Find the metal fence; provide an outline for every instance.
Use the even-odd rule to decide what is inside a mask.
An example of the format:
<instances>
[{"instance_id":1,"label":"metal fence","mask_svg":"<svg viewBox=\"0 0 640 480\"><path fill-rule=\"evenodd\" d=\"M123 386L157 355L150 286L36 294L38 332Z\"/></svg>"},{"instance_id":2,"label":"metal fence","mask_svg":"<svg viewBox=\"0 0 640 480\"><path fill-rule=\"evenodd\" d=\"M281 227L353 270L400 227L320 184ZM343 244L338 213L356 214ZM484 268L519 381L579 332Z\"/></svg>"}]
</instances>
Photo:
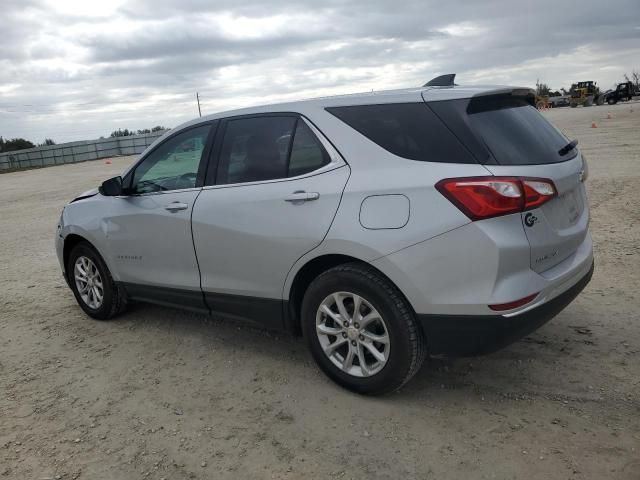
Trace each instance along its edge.
<instances>
[{"instance_id":1,"label":"metal fence","mask_svg":"<svg viewBox=\"0 0 640 480\"><path fill-rule=\"evenodd\" d=\"M123 155L133 155L141 153L166 131L160 131L153 133L123 137L117 137L67 143L49 146L45 146L11 152L0 153L0 172L6 170L15 170L80 162Z\"/></svg>"}]
</instances>

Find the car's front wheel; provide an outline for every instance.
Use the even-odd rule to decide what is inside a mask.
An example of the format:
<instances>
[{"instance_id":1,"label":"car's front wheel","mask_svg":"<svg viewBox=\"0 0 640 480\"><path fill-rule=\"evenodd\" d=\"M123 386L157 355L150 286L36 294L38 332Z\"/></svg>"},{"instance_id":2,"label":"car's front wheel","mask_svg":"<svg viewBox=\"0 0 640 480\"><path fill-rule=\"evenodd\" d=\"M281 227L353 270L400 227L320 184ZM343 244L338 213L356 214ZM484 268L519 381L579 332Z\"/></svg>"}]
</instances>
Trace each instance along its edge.
<instances>
[{"instance_id":1,"label":"car's front wheel","mask_svg":"<svg viewBox=\"0 0 640 480\"><path fill-rule=\"evenodd\" d=\"M68 259L66 270L70 286L80 307L91 317L101 320L107 320L122 312L126 305L126 294L114 281L105 263L99 254L89 243L82 242L73 247Z\"/></svg>"},{"instance_id":2,"label":"car's front wheel","mask_svg":"<svg viewBox=\"0 0 640 480\"><path fill-rule=\"evenodd\" d=\"M382 394L398 389L413 377L420 367L426 354L423 336L407 301L393 284L376 270L364 264L353 263L337 266L319 275L311 284L305 294L302 307L302 322L303 332L313 356L323 372L337 383L353 391L364 394Z\"/></svg>"}]
</instances>

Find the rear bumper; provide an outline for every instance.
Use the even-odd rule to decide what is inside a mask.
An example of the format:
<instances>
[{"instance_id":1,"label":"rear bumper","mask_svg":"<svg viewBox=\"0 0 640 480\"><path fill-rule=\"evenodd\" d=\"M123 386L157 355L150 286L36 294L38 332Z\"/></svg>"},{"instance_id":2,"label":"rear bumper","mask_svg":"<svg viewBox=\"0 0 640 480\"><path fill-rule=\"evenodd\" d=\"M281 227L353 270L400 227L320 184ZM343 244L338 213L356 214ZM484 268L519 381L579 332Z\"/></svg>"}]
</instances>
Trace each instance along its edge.
<instances>
[{"instance_id":1,"label":"rear bumper","mask_svg":"<svg viewBox=\"0 0 640 480\"><path fill-rule=\"evenodd\" d=\"M470 356L490 353L500 349L532 332L550 320L571 303L590 281L594 270L593 262L590 269L580 280L567 290L549 301L521 314L507 317L500 315L417 315L422 326L427 342L429 353L433 355L460 356Z\"/></svg>"}]
</instances>

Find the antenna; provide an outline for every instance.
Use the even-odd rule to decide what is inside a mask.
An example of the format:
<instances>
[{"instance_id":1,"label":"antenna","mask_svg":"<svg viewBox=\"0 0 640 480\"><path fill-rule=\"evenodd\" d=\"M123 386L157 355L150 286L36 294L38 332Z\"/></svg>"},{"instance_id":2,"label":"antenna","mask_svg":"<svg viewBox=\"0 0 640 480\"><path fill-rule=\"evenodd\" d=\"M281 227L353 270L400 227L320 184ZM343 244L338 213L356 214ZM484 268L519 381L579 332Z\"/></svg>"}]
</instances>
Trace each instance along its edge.
<instances>
[{"instance_id":1,"label":"antenna","mask_svg":"<svg viewBox=\"0 0 640 480\"><path fill-rule=\"evenodd\" d=\"M199 98L199 94L200 93L196 92L196 96L198 109L199 115L201 118L201 110Z\"/></svg>"},{"instance_id":2,"label":"antenna","mask_svg":"<svg viewBox=\"0 0 640 480\"><path fill-rule=\"evenodd\" d=\"M455 73L451 74L447 74L439 76L431 80L422 86L424 87L437 86L446 87L455 86L454 80L456 75Z\"/></svg>"}]
</instances>

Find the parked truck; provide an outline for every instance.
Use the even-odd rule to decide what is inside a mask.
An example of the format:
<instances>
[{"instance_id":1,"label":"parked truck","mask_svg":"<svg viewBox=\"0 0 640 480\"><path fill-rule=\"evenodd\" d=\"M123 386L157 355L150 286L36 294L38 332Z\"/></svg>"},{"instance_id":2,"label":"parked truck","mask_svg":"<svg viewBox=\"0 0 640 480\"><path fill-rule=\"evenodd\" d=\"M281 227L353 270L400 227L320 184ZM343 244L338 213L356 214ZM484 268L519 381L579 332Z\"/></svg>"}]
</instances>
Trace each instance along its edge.
<instances>
[{"instance_id":1,"label":"parked truck","mask_svg":"<svg viewBox=\"0 0 640 480\"><path fill-rule=\"evenodd\" d=\"M634 87L633 83L629 81L618 84L615 90L609 90L603 94L604 99L609 105L613 105L620 101L627 101L631 100L634 95Z\"/></svg>"}]
</instances>

